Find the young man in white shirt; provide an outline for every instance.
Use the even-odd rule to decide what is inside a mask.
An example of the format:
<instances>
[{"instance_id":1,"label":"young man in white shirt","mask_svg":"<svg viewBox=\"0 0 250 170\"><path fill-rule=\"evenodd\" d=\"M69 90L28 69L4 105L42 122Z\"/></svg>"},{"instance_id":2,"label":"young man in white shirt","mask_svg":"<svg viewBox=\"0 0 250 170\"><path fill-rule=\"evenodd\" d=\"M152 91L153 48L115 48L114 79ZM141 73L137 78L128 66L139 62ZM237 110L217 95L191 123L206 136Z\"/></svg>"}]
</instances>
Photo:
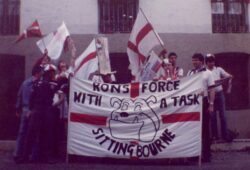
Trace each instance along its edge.
<instances>
[{"instance_id":1,"label":"young man in white shirt","mask_svg":"<svg viewBox=\"0 0 250 170\"><path fill-rule=\"evenodd\" d=\"M173 52L171 52L170 54L169 52L168 58L170 63L172 64L173 68L173 74L176 79L178 79L184 76L184 72L182 68L178 66L177 66L176 62L177 58L177 54Z\"/></svg>"},{"instance_id":2,"label":"young man in white shirt","mask_svg":"<svg viewBox=\"0 0 250 170\"><path fill-rule=\"evenodd\" d=\"M211 115L211 123L212 135L214 139L218 139L217 122L217 116L216 111L218 111L220 119L221 131L221 133L222 139L227 141L229 138L228 139L228 134L227 123L225 115L225 99L222 85L219 85L215 87L215 100L214 111ZM206 58L205 62L206 60L207 69L211 71L213 75L215 82L217 82L221 81L221 83L223 82L222 79L225 82L233 77L221 67L216 67L215 64L215 56L212 54L207 54Z\"/></svg>"},{"instance_id":3,"label":"young man in white shirt","mask_svg":"<svg viewBox=\"0 0 250 170\"><path fill-rule=\"evenodd\" d=\"M204 63L204 56L200 53L195 53L192 57L192 59L193 69L188 72L187 76L190 76L194 74L201 73L201 77L203 80L204 92L202 110L202 161L205 162L210 162L211 160L211 153L210 149L211 143L209 128L210 130L210 123L209 125L210 119L210 115L214 110L214 94L215 96L214 88L209 88L214 86L215 84L211 71L205 68Z\"/></svg>"}]
</instances>

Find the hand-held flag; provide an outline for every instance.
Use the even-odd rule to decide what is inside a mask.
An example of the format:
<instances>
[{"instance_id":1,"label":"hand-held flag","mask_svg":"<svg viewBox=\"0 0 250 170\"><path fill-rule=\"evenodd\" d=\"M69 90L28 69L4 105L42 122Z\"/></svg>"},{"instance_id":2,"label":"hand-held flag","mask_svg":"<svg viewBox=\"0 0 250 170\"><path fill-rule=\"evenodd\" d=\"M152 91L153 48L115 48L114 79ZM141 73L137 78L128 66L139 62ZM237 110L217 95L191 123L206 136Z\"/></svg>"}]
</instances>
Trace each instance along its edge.
<instances>
[{"instance_id":1,"label":"hand-held flag","mask_svg":"<svg viewBox=\"0 0 250 170\"><path fill-rule=\"evenodd\" d=\"M79 78L81 79L88 80L91 73L93 73L97 71L99 71L98 63L97 52L96 45L96 41L94 38L89 45L83 53L75 60L74 67L74 76Z\"/></svg>"},{"instance_id":2,"label":"hand-held flag","mask_svg":"<svg viewBox=\"0 0 250 170\"><path fill-rule=\"evenodd\" d=\"M163 41L162 41L157 33L149 22L142 10L140 9L138 13L128 42L127 51L128 57L129 59L131 72L134 77L135 81L139 80L140 73L143 68L143 64L144 64L150 52L154 47L159 45L163 47Z\"/></svg>"},{"instance_id":3,"label":"hand-held flag","mask_svg":"<svg viewBox=\"0 0 250 170\"><path fill-rule=\"evenodd\" d=\"M41 29L40 28L39 24L37 20L35 20L28 28L24 30L22 34L19 35L15 42L17 43L24 39L28 38L29 37L42 37Z\"/></svg>"},{"instance_id":4,"label":"hand-held flag","mask_svg":"<svg viewBox=\"0 0 250 170\"><path fill-rule=\"evenodd\" d=\"M65 43L67 39L68 36L70 35L68 30L64 22L63 22L59 28L55 31L49 34L43 38L41 40L37 41L37 45L42 53L43 53L46 48L48 51L48 56L53 60L58 60L62 52L65 47Z\"/></svg>"}]
</instances>

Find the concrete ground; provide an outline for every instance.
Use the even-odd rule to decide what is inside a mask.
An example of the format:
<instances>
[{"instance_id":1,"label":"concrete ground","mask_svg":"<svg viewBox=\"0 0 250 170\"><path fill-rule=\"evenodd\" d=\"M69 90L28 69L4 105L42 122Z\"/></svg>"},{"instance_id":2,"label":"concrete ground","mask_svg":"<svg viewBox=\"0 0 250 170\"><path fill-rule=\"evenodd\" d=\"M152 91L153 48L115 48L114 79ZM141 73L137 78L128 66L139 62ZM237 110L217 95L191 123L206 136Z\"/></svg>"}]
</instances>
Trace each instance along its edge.
<instances>
[{"instance_id":1,"label":"concrete ground","mask_svg":"<svg viewBox=\"0 0 250 170\"><path fill-rule=\"evenodd\" d=\"M250 170L250 152L249 147L245 145L240 147L239 146L234 149L234 144L225 144L221 143L213 146L212 159L211 163L203 163L200 168L197 164L184 164L183 162L179 163L173 162L171 164L167 163L163 163L157 164L158 163L136 164L129 164L131 165L125 163L119 164L115 162L109 162L99 161L92 162L88 161L86 162L70 163L66 163L64 159L60 159L54 164L34 164L30 163L24 164L15 164L12 157L13 149L12 145L5 143L5 148L0 148L0 170L70 170L108 170L112 169L127 170L169 170L201 170L199 169L206 170ZM239 145L239 142L236 141L235 143ZM229 149L231 150L226 150L225 148Z\"/></svg>"},{"instance_id":2,"label":"concrete ground","mask_svg":"<svg viewBox=\"0 0 250 170\"><path fill-rule=\"evenodd\" d=\"M188 165L184 164L173 164L175 165L169 164L148 164L144 165L140 164L134 165L112 163L100 162L91 162L69 163L64 162L66 161L60 160L54 164L33 164L29 163L25 164L15 164L12 157L12 152L0 151L0 170L69 170L67 169L74 170L108 170L113 169L113 170L117 169L122 170L168 170L168 169L175 170L194 170L198 169L207 170L250 170L250 152L247 151L243 152L244 151L239 152L235 151L229 152L213 152L212 161L211 163L203 163L200 168L197 164Z\"/></svg>"}]
</instances>

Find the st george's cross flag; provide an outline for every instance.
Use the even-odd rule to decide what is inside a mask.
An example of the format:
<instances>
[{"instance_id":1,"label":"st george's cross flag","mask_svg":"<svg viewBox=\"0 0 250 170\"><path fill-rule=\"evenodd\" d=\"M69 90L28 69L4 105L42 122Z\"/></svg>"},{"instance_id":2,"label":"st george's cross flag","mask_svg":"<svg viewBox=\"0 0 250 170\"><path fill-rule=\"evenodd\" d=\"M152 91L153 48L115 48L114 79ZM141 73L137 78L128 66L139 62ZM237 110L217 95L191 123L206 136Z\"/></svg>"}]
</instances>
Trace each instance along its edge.
<instances>
[{"instance_id":1,"label":"st george's cross flag","mask_svg":"<svg viewBox=\"0 0 250 170\"><path fill-rule=\"evenodd\" d=\"M96 41L94 38L89 45L83 53L75 60L74 75L76 77L83 80L88 80L91 73L98 71L98 60L97 56Z\"/></svg>"},{"instance_id":2,"label":"st george's cross flag","mask_svg":"<svg viewBox=\"0 0 250 170\"><path fill-rule=\"evenodd\" d=\"M22 32L23 33L19 35L15 42L16 43L20 42L20 41L29 37L42 37L41 29L40 28L39 24L37 20L35 20L29 27Z\"/></svg>"},{"instance_id":3,"label":"st george's cross flag","mask_svg":"<svg viewBox=\"0 0 250 170\"><path fill-rule=\"evenodd\" d=\"M134 79L134 81L138 81L139 80L140 72L142 71L143 67L144 64L150 52L154 47L159 45L163 45L163 41L162 41L157 33L147 19L143 13L141 9L140 9L137 15L128 43L127 48L127 52L130 64L129 69L130 69Z\"/></svg>"},{"instance_id":4,"label":"st george's cross flag","mask_svg":"<svg viewBox=\"0 0 250 170\"><path fill-rule=\"evenodd\" d=\"M67 37L70 35L68 30L64 22L63 22L59 28L55 31L49 34L42 39L41 38L38 42L37 40L37 45L42 53L43 53L46 48L48 51L48 56L53 60L57 60L59 59L62 52L65 47L65 43L67 42Z\"/></svg>"}]
</instances>

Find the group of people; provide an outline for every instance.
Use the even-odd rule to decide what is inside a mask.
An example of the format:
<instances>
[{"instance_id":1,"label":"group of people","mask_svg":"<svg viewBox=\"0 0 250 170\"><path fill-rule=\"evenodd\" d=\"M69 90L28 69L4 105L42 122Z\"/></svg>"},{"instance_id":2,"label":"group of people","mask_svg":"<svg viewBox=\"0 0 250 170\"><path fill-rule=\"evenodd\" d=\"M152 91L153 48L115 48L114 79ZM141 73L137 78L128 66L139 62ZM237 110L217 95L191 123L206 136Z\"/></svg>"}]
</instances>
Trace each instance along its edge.
<instances>
[{"instance_id":1,"label":"group of people","mask_svg":"<svg viewBox=\"0 0 250 170\"><path fill-rule=\"evenodd\" d=\"M232 139L228 133L228 129L227 124L225 110L225 100L222 83L228 83L229 90L231 86L232 75L227 72L222 68L215 65L215 55L211 54L204 55L200 53L195 53L192 57L193 68L187 72L187 76L190 76L202 72L202 76L204 89L208 89L203 92L202 119L202 161L206 162L210 162L211 158L210 146L213 138L215 140L219 139L218 133L217 122L218 113L220 118L221 132L221 138L229 143ZM167 58L163 58L162 67L157 74L155 80L175 80L180 78L184 76L183 69L177 66L176 63L177 56L176 53L170 53ZM210 135L210 128L212 133Z\"/></svg>"},{"instance_id":2,"label":"group of people","mask_svg":"<svg viewBox=\"0 0 250 170\"><path fill-rule=\"evenodd\" d=\"M58 67L52 64L46 50L44 54L33 67L32 72L32 76L25 80L20 87L17 97L16 110L16 114L20 119L20 125L17 138L16 147L14 155L14 159L16 163L21 163L29 161L36 162L50 162L55 161L55 157L57 156L59 139L64 137L62 136L57 136L65 131L68 113L69 83L68 79L69 75L67 65L64 61L59 61Z\"/></svg>"},{"instance_id":3,"label":"group of people","mask_svg":"<svg viewBox=\"0 0 250 170\"><path fill-rule=\"evenodd\" d=\"M58 134L63 134L65 131L68 113L69 93L69 79L70 75L67 64L63 61L60 61L57 68L52 64L46 50L44 56L39 59L32 69L32 76L24 81L19 89L16 106L17 114L20 118L20 125L17 140L16 149L14 155L14 160L18 163L29 161L40 161L51 162L56 155L58 147L59 138ZM215 66L215 57L213 54L209 54L204 57L202 53L197 53L192 56L193 69L188 71L187 76L202 72L203 85L207 89L203 94L202 129L202 157L205 162L210 161L211 157L210 149L211 141L211 137L218 139L217 124L217 110L220 116L221 134L223 139L228 141L227 124L225 114L225 102L222 85L222 82L227 82L223 80L225 79L229 80L233 77L222 68ZM154 80L175 80L185 76L182 68L177 66L177 54L173 52L168 54L168 57L162 57L162 66L157 73ZM90 77L92 81L99 81L109 83L115 83L115 79L113 74L104 75L94 74ZM212 130L212 135L210 135L209 131L210 127ZM94 76L98 76L97 80L95 80Z\"/></svg>"}]
</instances>

